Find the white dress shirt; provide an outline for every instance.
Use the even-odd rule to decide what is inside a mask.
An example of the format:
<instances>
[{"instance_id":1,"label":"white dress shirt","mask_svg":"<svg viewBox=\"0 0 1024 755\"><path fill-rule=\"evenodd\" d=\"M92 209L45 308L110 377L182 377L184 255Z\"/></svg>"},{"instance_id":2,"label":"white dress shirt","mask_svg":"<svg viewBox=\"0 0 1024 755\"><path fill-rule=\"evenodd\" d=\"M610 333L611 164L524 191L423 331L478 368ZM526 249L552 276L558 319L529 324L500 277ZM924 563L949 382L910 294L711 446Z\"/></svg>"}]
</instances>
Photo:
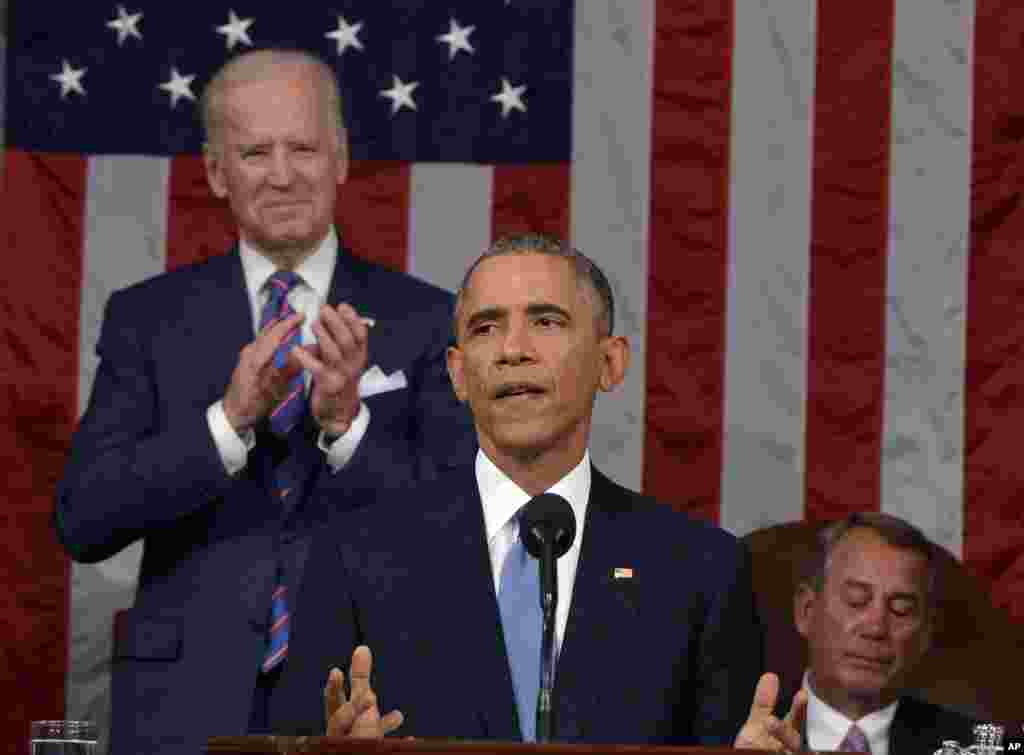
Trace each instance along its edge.
<instances>
[{"instance_id":1,"label":"white dress shirt","mask_svg":"<svg viewBox=\"0 0 1024 755\"><path fill-rule=\"evenodd\" d=\"M289 291L288 300L293 309L306 315L302 327L302 344L312 344L317 342L311 327L318 319L320 308L327 300L338 253L338 238L333 226L317 249L295 269L302 282ZM255 435L251 430L240 436L229 423L220 400L211 405L207 412L208 425L224 466L229 475L237 474L246 466L248 452L255 446ZM269 298L268 280L278 270L273 262L242 240L239 245L241 261L251 308L254 336L258 333L262 310ZM364 402L360 402L359 412L346 433L335 440L329 447L325 445L323 432L320 434L319 447L326 453L328 464L336 472L347 464L368 429L370 414ZM307 371L304 376L307 392L310 387L311 376Z\"/></svg>"},{"instance_id":2,"label":"white dress shirt","mask_svg":"<svg viewBox=\"0 0 1024 755\"><path fill-rule=\"evenodd\" d=\"M852 721L816 695L810 682L809 674L805 673L803 685L808 691L808 704L806 714L807 745L811 751L833 751L838 750L850 727L855 722L867 737L873 755L889 755L889 736L891 727L899 702L898 700L886 707L867 715L856 721Z\"/></svg>"},{"instance_id":3,"label":"white dress shirt","mask_svg":"<svg viewBox=\"0 0 1024 755\"><path fill-rule=\"evenodd\" d=\"M501 570L510 547L517 540L519 526L515 514L532 498L493 463L482 450L478 450L475 467L476 478L482 502L486 534L496 595L500 586ZM588 450L576 467L545 492L558 494L569 502L576 519L576 535L569 551L556 561L558 598L555 619L554 653L556 660L559 655L567 623L583 535L585 519L591 483L591 466Z\"/></svg>"}]
</instances>

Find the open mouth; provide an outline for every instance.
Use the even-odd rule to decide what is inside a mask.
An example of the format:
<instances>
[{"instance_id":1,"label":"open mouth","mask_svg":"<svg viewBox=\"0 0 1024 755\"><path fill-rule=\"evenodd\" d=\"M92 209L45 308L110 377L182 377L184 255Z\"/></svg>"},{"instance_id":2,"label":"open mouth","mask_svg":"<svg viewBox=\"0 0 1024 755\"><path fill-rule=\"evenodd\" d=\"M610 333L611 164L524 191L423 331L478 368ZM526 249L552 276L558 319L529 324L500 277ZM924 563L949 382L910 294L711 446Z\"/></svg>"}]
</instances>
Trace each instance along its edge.
<instances>
[{"instance_id":1,"label":"open mouth","mask_svg":"<svg viewBox=\"0 0 1024 755\"><path fill-rule=\"evenodd\" d=\"M498 387L494 394L494 398L498 400L519 397L526 397L543 395L546 391L541 387L535 384L527 383L508 383Z\"/></svg>"}]
</instances>

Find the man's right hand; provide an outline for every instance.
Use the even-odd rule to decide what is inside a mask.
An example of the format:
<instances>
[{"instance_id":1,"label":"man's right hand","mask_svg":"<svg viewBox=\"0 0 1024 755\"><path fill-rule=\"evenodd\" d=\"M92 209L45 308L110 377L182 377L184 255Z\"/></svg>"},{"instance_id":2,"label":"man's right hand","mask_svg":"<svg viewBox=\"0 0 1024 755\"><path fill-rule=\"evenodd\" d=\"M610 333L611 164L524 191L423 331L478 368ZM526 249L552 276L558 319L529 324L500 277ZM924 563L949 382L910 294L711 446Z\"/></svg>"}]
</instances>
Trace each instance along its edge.
<instances>
[{"instance_id":1,"label":"man's right hand","mask_svg":"<svg viewBox=\"0 0 1024 755\"><path fill-rule=\"evenodd\" d=\"M300 326L304 316L300 313L296 313L274 324L260 333L255 340L243 348L223 400L223 407L226 418L240 436L268 415L287 394L289 383L303 368L292 355L283 368L276 368L273 362L274 354L293 329Z\"/></svg>"},{"instance_id":2,"label":"man's right hand","mask_svg":"<svg viewBox=\"0 0 1024 755\"><path fill-rule=\"evenodd\" d=\"M734 741L734 747L740 749L756 749L787 753L793 753L801 750L801 734L805 723L808 698L806 690L802 688L795 694L789 711L783 719L778 718L773 714L779 694L779 677L773 673L765 673L759 679L751 706L749 717Z\"/></svg>"},{"instance_id":3,"label":"man's right hand","mask_svg":"<svg viewBox=\"0 0 1024 755\"><path fill-rule=\"evenodd\" d=\"M372 667L372 654L367 646L358 646L353 653L349 673L351 695L346 696L344 686L344 673L336 668L331 670L324 691L324 703L328 737L349 737L379 739L397 729L404 722L401 711L393 711L384 716L380 715L375 694L370 683Z\"/></svg>"}]
</instances>

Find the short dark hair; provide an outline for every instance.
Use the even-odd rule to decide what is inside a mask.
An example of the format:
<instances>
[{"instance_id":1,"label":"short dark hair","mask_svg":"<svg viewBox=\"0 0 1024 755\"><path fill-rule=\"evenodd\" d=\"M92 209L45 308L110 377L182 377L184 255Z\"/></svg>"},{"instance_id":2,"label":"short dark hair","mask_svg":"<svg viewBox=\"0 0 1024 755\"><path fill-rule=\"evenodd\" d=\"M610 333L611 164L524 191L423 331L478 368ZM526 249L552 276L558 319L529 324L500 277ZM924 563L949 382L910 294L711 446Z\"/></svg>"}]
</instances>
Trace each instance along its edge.
<instances>
[{"instance_id":1,"label":"short dark hair","mask_svg":"<svg viewBox=\"0 0 1024 755\"><path fill-rule=\"evenodd\" d=\"M857 512L830 524L818 533L815 550L805 566L801 582L818 592L822 591L833 551L848 533L855 529L868 529L876 533L890 546L911 551L924 557L927 561L928 577L926 588L926 599L931 609L937 604L939 557L938 546L931 542L920 529L900 517L880 512Z\"/></svg>"},{"instance_id":2,"label":"short dark hair","mask_svg":"<svg viewBox=\"0 0 1024 755\"><path fill-rule=\"evenodd\" d=\"M494 257L518 254L535 254L559 257L569 260L573 267L578 283L587 283L598 296L596 317L599 333L603 336L611 336L614 328L614 298L609 280L600 268L582 252L555 236L538 233L523 233L501 237L493 242L489 248L473 262L464 276L458 291L453 323L453 335L458 340L458 320L465 292L473 274L484 260Z\"/></svg>"}]
</instances>

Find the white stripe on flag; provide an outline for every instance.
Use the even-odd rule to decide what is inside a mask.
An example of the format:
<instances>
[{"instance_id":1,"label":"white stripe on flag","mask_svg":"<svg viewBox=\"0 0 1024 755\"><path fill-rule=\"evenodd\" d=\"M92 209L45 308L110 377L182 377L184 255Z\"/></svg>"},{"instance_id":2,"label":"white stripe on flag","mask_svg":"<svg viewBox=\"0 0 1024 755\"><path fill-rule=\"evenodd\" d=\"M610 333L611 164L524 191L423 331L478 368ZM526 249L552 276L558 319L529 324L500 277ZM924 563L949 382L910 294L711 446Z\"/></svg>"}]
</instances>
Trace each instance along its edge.
<instances>
[{"instance_id":1,"label":"white stripe on flag","mask_svg":"<svg viewBox=\"0 0 1024 755\"><path fill-rule=\"evenodd\" d=\"M731 115L728 275L723 456L720 525L738 535L779 522L802 520L804 516L806 390L811 217L811 183L816 11L816 0L795 0L773 4L739 2L735 3Z\"/></svg>"},{"instance_id":2,"label":"white stripe on flag","mask_svg":"<svg viewBox=\"0 0 1024 755\"><path fill-rule=\"evenodd\" d=\"M634 489L641 489L644 424L647 284L650 199L652 58L654 25L654 0L612 0L606 4L577 1L575 11L573 142L570 212L572 242L597 263L611 280L617 306L616 331L630 339L634 355L627 380L616 392L597 399L590 450L595 464L618 482Z\"/></svg>"},{"instance_id":3,"label":"white stripe on flag","mask_svg":"<svg viewBox=\"0 0 1024 755\"><path fill-rule=\"evenodd\" d=\"M84 208L83 283L81 295L79 412L83 411L89 396L97 364L95 349L103 308L112 291L165 271L165 261L170 163L169 159L138 156L104 156L89 158ZM102 740L106 740L110 711L109 678L112 643L112 616L132 603L142 548L137 542L110 559L97 564L72 563L71 578L68 679L66 698L66 716L73 719L91 719L99 726ZM101 741L101 751L105 751L105 741Z\"/></svg>"},{"instance_id":4,"label":"white stripe on flag","mask_svg":"<svg viewBox=\"0 0 1024 755\"><path fill-rule=\"evenodd\" d=\"M964 383L966 291L970 202L973 0L956 3L921 3L916 0L895 1L889 239L884 430L881 509L911 520L929 536L959 556L962 551L963 527Z\"/></svg>"},{"instance_id":5,"label":"white stripe on flag","mask_svg":"<svg viewBox=\"0 0 1024 755\"><path fill-rule=\"evenodd\" d=\"M418 163L412 165L411 170L407 271L415 276L451 291L456 290L468 265L490 245L492 232L492 206L494 171L488 166L461 164L432 164Z\"/></svg>"}]
</instances>

